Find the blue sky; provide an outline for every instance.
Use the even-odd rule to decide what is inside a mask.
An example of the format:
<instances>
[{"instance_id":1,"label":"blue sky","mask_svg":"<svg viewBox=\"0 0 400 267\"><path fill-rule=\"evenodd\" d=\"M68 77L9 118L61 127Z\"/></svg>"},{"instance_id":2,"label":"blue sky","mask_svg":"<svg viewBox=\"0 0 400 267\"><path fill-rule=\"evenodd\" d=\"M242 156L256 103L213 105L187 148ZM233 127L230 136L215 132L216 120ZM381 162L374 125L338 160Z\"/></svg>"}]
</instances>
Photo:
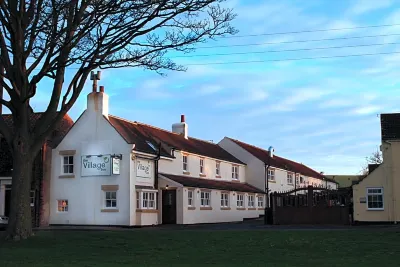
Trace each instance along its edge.
<instances>
[{"instance_id":1,"label":"blue sky","mask_svg":"<svg viewBox=\"0 0 400 267\"><path fill-rule=\"evenodd\" d=\"M399 112L400 94L399 88L400 66L400 54L298 61L287 61L241 64L205 65L192 65L214 62L226 62L330 56L400 51L399 46L395 44L387 45L337 49L203 57L174 58L175 62L188 65L187 72L168 72L168 77L162 77L155 73L136 68L126 69L104 70L100 83L110 96L110 114L168 129L180 119L180 114L185 114L189 125L189 135L195 137L216 142L227 136L265 148L274 146L276 154L302 163L327 174L357 174L368 156L380 146L380 129L378 113ZM364 26L400 23L400 2L387 0L364 1L360 0L296 0L279 1L231 0L224 4L233 8L238 15L233 24L239 31L238 35L258 35L253 37L225 38L199 45L197 51L191 55L244 52L390 43L400 42L400 35L370 38L282 44L233 47L238 44L272 43L289 41L400 33L400 26L278 35L259 35L269 33L322 29L349 28ZM44 110L48 102L49 92L44 81L32 102L34 109L38 111ZM91 84L88 80L85 89L70 114L74 120L86 109L86 95L90 92ZM221 48L200 48L206 46L223 46L232 46Z\"/></svg>"}]
</instances>

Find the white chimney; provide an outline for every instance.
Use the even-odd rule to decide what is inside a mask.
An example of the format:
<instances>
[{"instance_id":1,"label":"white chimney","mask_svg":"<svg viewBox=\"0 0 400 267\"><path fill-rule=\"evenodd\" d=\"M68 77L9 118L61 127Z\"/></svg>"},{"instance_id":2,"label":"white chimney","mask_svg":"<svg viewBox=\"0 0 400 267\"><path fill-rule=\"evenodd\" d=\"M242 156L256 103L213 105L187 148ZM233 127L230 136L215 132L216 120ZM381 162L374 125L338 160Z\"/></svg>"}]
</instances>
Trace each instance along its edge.
<instances>
[{"instance_id":1,"label":"white chimney","mask_svg":"<svg viewBox=\"0 0 400 267\"><path fill-rule=\"evenodd\" d=\"M180 123L176 123L172 125L172 132L183 135L185 138L186 140L188 137L188 126L185 121L185 115L181 115L181 121Z\"/></svg>"},{"instance_id":2,"label":"white chimney","mask_svg":"<svg viewBox=\"0 0 400 267\"><path fill-rule=\"evenodd\" d=\"M96 75L93 71L91 74L91 78L89 79L93 80L93 84L92 91L87 97L87 110L91 112L95 111L93 112L99 113L108 118L109 112L109 97L104 91L104 86L100 86L100 90L98 92L97 89L97 80L100 80L100 71L98 71Z\"/></svg>"},{"instance_id":3,"label":"white chimney","mask_svg":"<svg viewBox=\"0 0 400 267\"><path fill-rule=\"evenodd\" d=\"M268 150L269 154L269 155L272 159L274 155L274 149L271 145Z\"/></svg>"}]
</instances>

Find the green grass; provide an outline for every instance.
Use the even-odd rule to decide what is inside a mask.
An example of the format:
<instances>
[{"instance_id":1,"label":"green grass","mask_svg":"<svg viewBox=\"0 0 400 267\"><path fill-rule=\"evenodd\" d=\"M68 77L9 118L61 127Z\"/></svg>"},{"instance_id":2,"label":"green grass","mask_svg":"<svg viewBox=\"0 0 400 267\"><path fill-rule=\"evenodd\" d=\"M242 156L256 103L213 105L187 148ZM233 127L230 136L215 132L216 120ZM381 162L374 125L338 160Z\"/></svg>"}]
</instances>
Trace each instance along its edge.
<instances>
[{"instance_id":1,"label":"green grass","mask_svg":"<svg viewBox=\"0 0 400 267\"><path fill-rule=\"evenodd\" d=\"M150 267L155 266L252 266L324 266L360 266L364 267L373 266L400 266L400 233L393 231L363 231L359 230L331 231L312 230L298 231L267 230L263 231L235 231L145 230L103 232L97 231L46 231L38 232L35 237L21 242L13 243L4 243L0 245L0 267L17 266L36 266L40 267L55 266L64 267L93 266L97 267L136 266Z\"/></svg>"}]
</instances>

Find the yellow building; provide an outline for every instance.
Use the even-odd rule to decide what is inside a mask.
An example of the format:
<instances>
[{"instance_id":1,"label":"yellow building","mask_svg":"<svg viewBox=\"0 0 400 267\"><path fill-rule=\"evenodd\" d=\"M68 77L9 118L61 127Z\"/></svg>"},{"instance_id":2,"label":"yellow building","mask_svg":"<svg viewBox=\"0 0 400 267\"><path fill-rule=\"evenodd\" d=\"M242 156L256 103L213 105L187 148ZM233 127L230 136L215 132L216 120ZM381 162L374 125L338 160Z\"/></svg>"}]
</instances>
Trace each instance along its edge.
<instances>
[{"instance_id":1,"label":"yellow building","mask_svg":"<svg viewBox=\"0 0 400 267\"><path fill-rule=\"evenodd\" d=\"M394 114L381 114L381 128L382 142L380 148L383 158L383 162L363 179L353 185L354 221L356 222L390 222L397 223L400 219L400 206L397 202L397 199L400 199L400 113Z\"/></svg>"}]
</instances>

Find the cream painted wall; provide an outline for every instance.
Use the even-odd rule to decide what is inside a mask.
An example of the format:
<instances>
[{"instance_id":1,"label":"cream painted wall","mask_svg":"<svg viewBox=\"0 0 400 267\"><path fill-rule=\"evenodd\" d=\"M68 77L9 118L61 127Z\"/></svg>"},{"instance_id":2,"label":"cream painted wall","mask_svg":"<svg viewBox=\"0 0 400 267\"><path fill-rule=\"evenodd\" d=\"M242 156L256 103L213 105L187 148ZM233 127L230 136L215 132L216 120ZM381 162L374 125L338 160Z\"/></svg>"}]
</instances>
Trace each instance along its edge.
<instances>
[{"instance_id":1,"label":"cream painted wall","mask_svg":"<svg viewBox=\"0 0 400 267\"><path fill-rule=\"evenodd\" d=\"M201 178L212 179L216 179L221 180L232 181L232 165L238 165L238 164L232 163L211 158L204 157L184 152L188 157L188 169L190 174L184 174L191 177L200 177L200 158L204 158L205 177ZM171 160L164 159L160 159L159 164L159 172L177 175L183 175L183 154L179 151L174 151L175 159ZM245 174L245 165L239 164L239 181L244 182L246 181ZM216 161L220 161L220 174L221 178L216 178Z\"/></svg>"},{"instance_id":2,"label":"cream painted wall","mask_svg":"<svg viewBox=\"0 0 400 267\"><path fill-rule=\"evenodd\" d=\"M398 222L400 219L400 208L397 200L400 199L400 181L399 183L400 175L400 142L392 141L394 142L386 142L382 143L381 148L383 159L383 163L376 169L359 183L353 186L354 216L354 221L367 222L373 221L380 222ZM384 210L375 211L367 209L367 203L360 203L360 198L367 197L367 187L383 187Z\"/></svg>"},{"instance_id":3,"label":"cream painted wall","mask_svg":"<svg viewBox=\"0 0 400 267\"><path fill-rule=\"evenodd\" d=\"M105 225L131 225L130 215L134 207L130 207L130 156L131 148L102 115L89 109L83 113L81 117L55 150L53 150L52 157L52 176L50 186L50 224L82 224ZM103 176L81 177L81 155L96 155L98 154L122 154L122 159L120 169L120 175ZM118 185L119 189L117 193L117 205L120 212L100 212L105 204L105 193L101 189L101 185ZM61 174L62 158L58 153L64 150L77 150L74 159L74 172L75 178L58 178ZM57 211L57 199L68 199L69 210L65 213L61 213Z\"/></svg>"}]
</instances>

